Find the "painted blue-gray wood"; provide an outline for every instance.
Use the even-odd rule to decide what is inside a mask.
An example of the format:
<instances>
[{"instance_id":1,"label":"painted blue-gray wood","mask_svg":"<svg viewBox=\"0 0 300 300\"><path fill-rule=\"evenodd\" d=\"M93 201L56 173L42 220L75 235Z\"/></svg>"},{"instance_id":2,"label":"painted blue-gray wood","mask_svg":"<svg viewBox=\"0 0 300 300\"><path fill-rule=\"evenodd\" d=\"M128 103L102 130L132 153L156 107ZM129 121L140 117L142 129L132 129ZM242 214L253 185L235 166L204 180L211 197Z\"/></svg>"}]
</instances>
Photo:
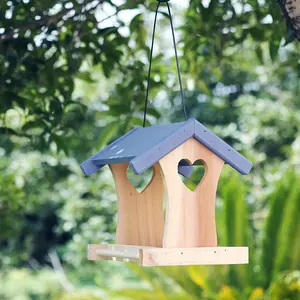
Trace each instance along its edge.
<instances>
[{"instance_id":1,"label":"painted blue-gray wood","mask_svg":"<svg viewBox=\"0 0 300 300\"><path fill-rule=\"evenodd\" d=\"M192 166L184 161L185 160L183 160L179 162L178 169L178 173L179 173L185 177L188 178L190 177L193 171L193 166Z\"/></svg>"},{"instance_id":2,"label":"painted blue-gray wood","mask_svg":"<svg viewBox=\"0 0 300 300\"><path fill-rule=\"evenodd\" d=\"M136 174L140 174L147 169L152 166L163 157L182 144L190 138L194 138L242 174L248 174L252 167L252 163L244 157L200 123L196 119L192 118L185 122L154 126L142 128L138 127L132 130L81 164L81 168L86 175L91 175L106 164L113 164L125 162L129 162L131 167ZM184 173L189 172L186 167L181 169L179 165L179 173Z\"/></svg>"},{"instance_id":3,"label":"painted blue-gray wood","mask_svg":"<svg viewBox=\"0 0 300 300\"><path fill-rule=\"evenodd\" d=\"M188 178L190 177L194 169L194 166L201 165L205 165L199 160L197 161L192 164L186 159L182 159L179 163L178 168L178 173L179 173L185 177Z\"/></svg>"},{"instance_id":4,"label":"painted blue-gray wood","mask_svg":"<svg viewBox=\"0 0 300 300\"><path fill-rule=\"evenodd\" d=\"M158 161L163 157L193 136L194 128L194 121L195 120L191 119L183 123L176 123L172 125L179 124L181 125L174 131L170 132L170 134L161 139L159 143L155 144L140 155L135 157L130 163L130 166L136 174L140 174ZM161 134L158 131L157 134Z\"/></svg>"},{"instance_id":5,"label":"painted blue-gray wood","mask_svg":"<svg viewBox=\"0 0 300 300\"><path fill-rule=\"evenodd\" d=\"M86 175L89 176L96 172L101 168L107 164L108 163L103 163L103 165L95 164L94 161L98 156L102 155L106 151L108 147L112 148L123 140L130 136L133 132L137 130L142 127L136 127L112 143L110 145L91 157L87 160L83 162L80 166L81 166L81 168ZM128 162L133 158L129 158L129 156L127 162ZM118 162L125 162L125 160L121 161Z\"/></svg>"}]
</instances>

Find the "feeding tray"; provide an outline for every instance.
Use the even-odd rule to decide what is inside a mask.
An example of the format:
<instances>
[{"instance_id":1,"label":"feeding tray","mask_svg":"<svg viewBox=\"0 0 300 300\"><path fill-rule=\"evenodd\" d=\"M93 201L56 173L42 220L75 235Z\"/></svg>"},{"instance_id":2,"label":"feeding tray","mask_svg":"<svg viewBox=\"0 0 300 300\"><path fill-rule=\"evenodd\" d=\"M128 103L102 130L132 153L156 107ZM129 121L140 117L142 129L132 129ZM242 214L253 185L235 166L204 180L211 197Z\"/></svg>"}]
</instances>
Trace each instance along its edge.
<instances>
[{"instance_id":1,"label":"feeding tray","mask_svg":"<svg viewBox=\"0 0 300 300\"><path fill-rule=\"evenodd\" d=\"M126 262L135 262L142 266L163 266L186 265L207 265L248 264L248 247L209 247L187 248L165 248L141 246L117 245L107 245L88 245L88 260L108 260Z\"/></svg>"},{"instance_id":2,"label":"feeding tray","mask_svg":"<svg viewBox=\"0 0 300 300\"><path fill-rule=\"evenodd\" d=\"M248 160L194 118L185 122L147 127L138 127L121 137L101 151L80 165L86 175L91 175L104 166L108 164L113 174L118 198L118 219L116 235L116 245L96 245L92 244L88 246L88 260L107 260L131 262L136 262L144 266L238 264L248 264L248 247L217 247L217 236L215 214L215 207L217 184L225 162L242 174L248 174L253 165ZM126 175L129 166L137 175L152 167L154 176L148 185L142 192L138 192L130 182ZM189 190L178 175L190 176L193 163L200 160L205 168L205 175L194 191ZM181 165L182 159L187 163Z\"/></svg>"}]
</instances>

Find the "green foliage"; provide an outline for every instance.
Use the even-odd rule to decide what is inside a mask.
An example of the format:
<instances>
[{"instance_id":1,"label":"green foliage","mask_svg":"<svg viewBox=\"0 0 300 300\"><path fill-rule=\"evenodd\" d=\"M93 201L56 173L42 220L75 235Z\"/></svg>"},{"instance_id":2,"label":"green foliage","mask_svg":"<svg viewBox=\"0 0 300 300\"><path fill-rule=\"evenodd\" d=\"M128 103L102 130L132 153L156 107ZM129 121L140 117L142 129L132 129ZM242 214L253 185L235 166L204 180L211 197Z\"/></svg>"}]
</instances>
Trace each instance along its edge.
<instances>
[{"instance_id":1,"label":"green foliage","mask_svg":"<svg viewBox=\"0 0 300 300\"><path fill-rule=\"evenodd\" d=\"M95 293L88 292L82 291L84 292L79 292L77 291L73 293L67 293L59 298L61 300L99 300L104 299L95 295Z\"/></svg>"},{"instance_id":2,"label":"green foliage","mask_svg":"<svg viewBox=\"0 0 300 300\"><path fill-rule=\"evenodd\" d=\"M4 177L4 193L1 192L1 234L0 238L1 246L1 257L0 264L22 264L33 258L40 263L48 262L48 253L51 248L64 244L68 241L74 240L86 250L84 239L96 238L99 242L111 240L110 232L114 232L115 204L113 194L113 187L104 182L99 183L96 177L93 181L87 181L82 174L77 162L72 159L68 159L62 155L43 155L36 152L28 154L15 153L15 164L5 164L7 176ZM70 260L77 263L86 258L81 247L79 258L76 254L78 250L74 249ZM104 198L100 206L98 201ZM90 229L85 232L87 225ZM110 181L111 176L107 175Z\"/></svg>"},{"instance_id":3,"label":"green foliage","mask_svg":"<svg viewBox=\"0 0 300 300\"><path fill-rule=\"evenodd\" d=\"M262 244L261 269L264 274L265 286L268 286L271 282L274 271L274 259L280 252L281 241L279 239L279 234L282 224L287 217L285 209L289 202L289 197L291 189L297 186L297 179L294 172L287 172L284 177L279 180L275 184L275 191L267 198L270 203L270 208L268 217L266 219ZM290 246L288 242L285 246Z\"/></svg>"},{"instance_id":4,"label":"green foliage","mask_svg":"<svg viewBox=\"0 0 300 300\"><path fill-rule=\"evenodd\" d=\"M289 270L293 268L297 269L300 268L300 259L299 246L300 244L298 240L300 225L299 212L300 214L300 192L298 184L295 184L291 186L286 199L286 208L283 215L282 224L278 236L278 241L277 246L278 250L278 254L275 260L275 272ZM299 175L295 181L299 182ZM291 241L295 241L292 244Z\"/></svg>"},{"instance_id":5,"label":"green foliage","mask_svg":"<svg viewBox=\"0 0 300 300\"><path fill-rule=\"evenodd\" d=\"M0 229L1 227L0 245L4 240L9 238L15 235L18 230L19 224L15 224L14 219L18 214L20 210L24 209L24 193L20 187L15 183L15 179L13 174L2 172L0 175L0 186L5 187L4 191L1 192L0 199Z\"/></svg>"},{"instance_id":6,"label":"green foliage","mask_svg":"<svg viewBox=\"0 0 300 300\"><path fill-rule=\"evenodd\" d=\"M29 300L34 299L38 300L49 299L55 299L63 290L57 277L55 273L49 270L41 270L38 274L34 272L23 269L17 270L12 270L8 273L4 273L0 275L0 298L4 300L15 300L20 299Z\"/></svg>"},{"instance_id":7,"label":"green foliage","mask_svg":"<svg viewBox=\"0 0 300 300\"><path fill-rule=\"evenodd\" d=\"M240 246L247 245L251 248L253 246L253 242L251 234L250 219L247 202L245 199L245 191L246 193L245 185L240 176L235 173L230 172L223 180L220 194L223 205L221 214L218 214L220 227L224 227L222 231L223 235L219 236L219 244L225 246ZM253 280L253 259L248 267L242 266L229 266L229 284L239 286L237 287L242 287Z\"/></svg>"},{"instance_id":8,"label":"green foliage","mask_svg":"<svg viewBox=\"0 0 300 300\"><path fill-rule=\"evenodd\" d=\"M130 36L122 35L119 29L124 25L122 21L117 19L115 26L105 26L105 11L110 10L114 12L113 16L117 16L122 12L137 8L139 2L133 1L117 7L113 2L104 0L66 1L58 1L46 0L41 4L37 1L5 1L0 4L0 8L2 17L0 23L1 34L0 43L0 68L1 72L0 105L0 135L7 135L12 138L18 136L35 148L45 150L51 141L57 145L58 150L68 151L66 136L74 135L80 128L87 112L87 106L74 93L76 77L91 83L92 81L89 69L96 65L101 65L101 70L106 77L110 77L120 65L123 59L128 56L133 57L132 50L128 45L131 40ZM145 48L142 20L138 14L132 21L129 28L132 33L132 38ZM134 88L137 82L144 92L143 83L138 79L140 75L136 74L130 88ZM126 70L126 78L131 79ZM104 8L104 13L98 13ZM133 72L137 70L135 65ZM141 69L144 65L140 63Z\"/></svg>"},{"instance_id":9,"label":"green foliage","mask_svg":"<svg viewBox=\"0 0 300 300\"><path fill-rule=\"evenodd\" d=\"M51 269L46 268L37 272L35 271L30 271L26 269L15 269L0 275L0 298L3 300L16 300L20 299L25 300L43 300L47 299L56 300L97 300L106 299L105 293L99 289L87 287L78 288L74 289L71 285L67 288L63 286L61 278ZM18 288L15 287L17 283Z\"/></svg>"},{"instance_id":10,"label":"green foliage","mask_svg":"<svg viewBox=\"0 0 300 300\"><path fill-rule=\"evenodd\" d=\"M286 273L281 275L275 280L270 289L270 299L278 300L285 299L295 300L299 299L300 295L300 272L298 271L293 271L295 272Z\"/></svg>"}]
</instances>

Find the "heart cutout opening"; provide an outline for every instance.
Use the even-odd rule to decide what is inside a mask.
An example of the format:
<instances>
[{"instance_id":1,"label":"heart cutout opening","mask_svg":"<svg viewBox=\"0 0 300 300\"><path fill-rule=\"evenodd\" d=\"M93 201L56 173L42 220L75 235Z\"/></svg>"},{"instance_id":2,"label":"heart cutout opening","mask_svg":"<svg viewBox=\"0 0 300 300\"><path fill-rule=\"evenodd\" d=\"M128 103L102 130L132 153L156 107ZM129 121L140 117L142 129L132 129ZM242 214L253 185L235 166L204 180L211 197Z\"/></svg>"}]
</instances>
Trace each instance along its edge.
<instances>
[{"instance_id":1,"label":"heart cutout opening","mask_svg":"<svg viewBox=\"0 0 300 300\"><path fill-rule=\"evenodd\" d=\"M206 172L206 165L204 161L200 160L201 159L197 160L192 164L188 159L182 159L178 164L178 173L182 181L185 185L186 187L192 191L195 191L205 176Z\"/></svg>"},{"instance_id":2,"label":"heart cutout opening","mask_svg":"<svg viewBox=\"0 0 300 300\"><path fill-rule=\"evenodd\" d=\"M150 184L153 178L154 174L153 166L142 173L138 175L134 173L132 169L129 166L127 169L127 177L132 186L138 191L136 192L142 193Z\"/></svg>"}]
</instances>

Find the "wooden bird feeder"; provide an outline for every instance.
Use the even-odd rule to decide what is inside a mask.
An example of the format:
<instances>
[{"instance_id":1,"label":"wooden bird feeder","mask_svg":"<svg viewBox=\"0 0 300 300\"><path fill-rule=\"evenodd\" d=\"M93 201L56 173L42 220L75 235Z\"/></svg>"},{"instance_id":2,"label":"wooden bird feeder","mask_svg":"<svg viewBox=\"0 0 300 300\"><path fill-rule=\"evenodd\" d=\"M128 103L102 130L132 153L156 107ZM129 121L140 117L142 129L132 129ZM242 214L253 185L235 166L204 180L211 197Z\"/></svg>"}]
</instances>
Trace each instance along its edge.
<instances>
[{"instance_id":1,"label":"wooden bird feeder","mask_svg":"<svg viewBox=\"0 0 300 300\"><path fill-rule=\"evenodd\" d=\"M91 175L104 166L109 165L114 178L118 200L118 219L116 235L116 245L107 244L99 245L93 244L88 246L88 260L107 260L131 262L136 262L144 266L195 265L234 264L248 264L248 247L218 247L215 214L216 193L218 181L225 162L242 174L248 174L253 165L245 158L195 119L193 118L185 122L156 126L135 128L80 165L86 175ZM189 190L181 180L179 173L189 177L193 164L197 159L204 163L205 169L205 174L202 180L194 191ZM141 174L146 170L153 167L154 172L152 180L146 188L140 193L132 186L127 176L128 166L137 174ZM189 164L178 164L183 160Z\"/></svg>"}]
</instances>

